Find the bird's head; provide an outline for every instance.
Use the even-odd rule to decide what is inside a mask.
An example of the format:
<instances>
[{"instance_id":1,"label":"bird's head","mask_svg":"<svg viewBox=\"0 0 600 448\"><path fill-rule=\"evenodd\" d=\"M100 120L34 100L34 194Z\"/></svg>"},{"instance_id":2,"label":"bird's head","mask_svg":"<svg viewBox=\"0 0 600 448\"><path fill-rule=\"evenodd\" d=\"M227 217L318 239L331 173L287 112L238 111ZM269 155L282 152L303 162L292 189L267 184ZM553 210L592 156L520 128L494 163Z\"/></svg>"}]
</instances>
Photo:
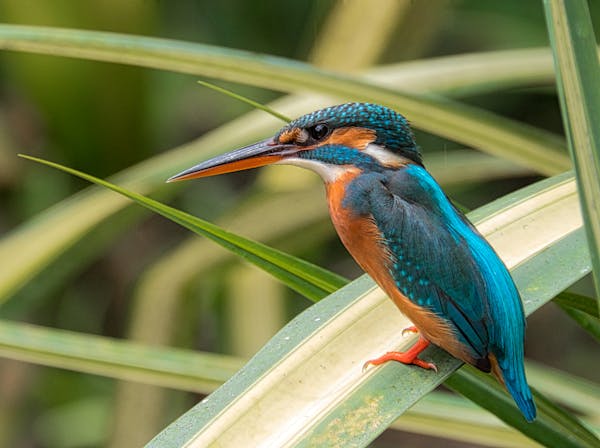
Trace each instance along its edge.
<instances>
[{"instance_id":1,"label":"bird's head","mask_svg":"<svg viewBox=\"0 0 600 448\"><path fill-rule=\"evenodd\" d=\"M349 168L359 169L363 171L374 170L396 169L407 164L422 164L421 156L407 120L401 115L390 109L379 105L367 103L347 103L322 109L300 117L283 127L275 136L249 146L232 151L201 163L170 178L169 181L175 181L209 176L248 169L275 163L301 166L312 170L321 175L326 182L332 181Z\"/></svg>"}]
</instances>

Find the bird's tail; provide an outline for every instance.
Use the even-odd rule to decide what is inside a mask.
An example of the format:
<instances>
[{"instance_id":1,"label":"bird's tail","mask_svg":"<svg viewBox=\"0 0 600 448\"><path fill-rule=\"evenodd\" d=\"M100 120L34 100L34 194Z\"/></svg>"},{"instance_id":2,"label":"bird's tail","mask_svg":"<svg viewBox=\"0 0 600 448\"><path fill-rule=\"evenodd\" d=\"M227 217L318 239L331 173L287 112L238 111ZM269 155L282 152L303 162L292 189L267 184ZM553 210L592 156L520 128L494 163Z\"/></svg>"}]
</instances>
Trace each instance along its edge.
<instances>
[{"instance_id":1,"label":"bird's tail","mask_svg":"<svg viewBox=\"0 0 600 448\"><path fill-rule=\"evenodd\" d=\"M536 416L536 406L526 379L523 363L508 363L497 360L495 356L490 355L490 359L493 373L506 388L513 398L518 407L528 422L535 420Z\"/></svg>"}]
</instances>

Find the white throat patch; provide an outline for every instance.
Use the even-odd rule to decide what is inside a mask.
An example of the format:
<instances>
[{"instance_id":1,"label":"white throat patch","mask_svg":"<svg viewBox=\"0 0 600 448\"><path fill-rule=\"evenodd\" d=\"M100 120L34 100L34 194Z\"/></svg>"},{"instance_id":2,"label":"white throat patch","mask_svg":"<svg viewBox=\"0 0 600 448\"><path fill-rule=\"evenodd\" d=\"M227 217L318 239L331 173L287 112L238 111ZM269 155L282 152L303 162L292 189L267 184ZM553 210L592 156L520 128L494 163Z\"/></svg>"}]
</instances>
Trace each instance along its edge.
<instances>
[{"instance_id":1,"label":"white throat patch","mask_svg":"<svg viewBox=\"0 0 600 448\"><path fill-rule=\"evenodd\" d=\"M320 161L296 157L290 157L274 163L277 164L285 164L292 165L308 169L320 175L323 180L327 183L335 182L338 178L348 172L353 167L341 165L329 164ZM378 145L371 143L362 152L374 158L382 165L394 168L398 168L410 162L409 160L390 151Z\"/></svg>"},{"instance_id":2,"label":"white throat patch","mask_svg":"<svg viewBox=\"0 0 600 448\"><path fill-rule=\"evenodd\" d=\"M308 169L320 175L324 182L328 183L336 181L340 176L347 172L348 168L342 165L338 165L328 164L315 160L294 157L290 157L274 163L279 164L285 164L292 165Z\"/></svg>"}]
</instances>

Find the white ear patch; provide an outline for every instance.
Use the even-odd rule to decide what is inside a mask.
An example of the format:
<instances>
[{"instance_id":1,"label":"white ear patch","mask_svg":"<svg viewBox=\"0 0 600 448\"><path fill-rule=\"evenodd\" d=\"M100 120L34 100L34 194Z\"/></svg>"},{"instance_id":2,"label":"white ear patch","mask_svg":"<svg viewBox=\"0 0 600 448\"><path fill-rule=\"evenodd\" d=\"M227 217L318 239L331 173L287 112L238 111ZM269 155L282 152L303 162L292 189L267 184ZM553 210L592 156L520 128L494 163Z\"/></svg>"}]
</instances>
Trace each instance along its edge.
<instances>
[{"instance_id":1,"label":"white ear patch","mask_svg":"<svg viewBox=\"0 0 600 448\"><path fill-rule=\"evenodd\" d=\"M308 169L320 175L324 182L328 183L333 182L348 171L348 168L341 165L326 164L326 163L315 160L293 157L289 157L274 163L277 164L285 164L292 165Z\"/></svg>"},{"instance_id":2,"label":"white ear patch","mask_svg":"<svg viewBox=\"0 0 600 448\"><path fill-rule=\"evenodd\" d=\"M406 165L408 161L407 159L392 152L378 145L371 143L362 152L372 157L378 161L381 165L393 167L397 168L403 165Z\"/></svg>"}]
</instances>

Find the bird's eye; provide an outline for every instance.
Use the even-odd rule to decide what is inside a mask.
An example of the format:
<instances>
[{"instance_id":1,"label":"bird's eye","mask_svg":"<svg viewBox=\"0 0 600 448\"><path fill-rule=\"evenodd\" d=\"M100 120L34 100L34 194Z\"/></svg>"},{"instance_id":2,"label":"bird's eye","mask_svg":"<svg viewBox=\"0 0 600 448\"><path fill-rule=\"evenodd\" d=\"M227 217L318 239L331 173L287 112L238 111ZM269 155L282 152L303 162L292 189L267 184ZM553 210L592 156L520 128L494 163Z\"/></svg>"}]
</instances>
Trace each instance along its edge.
<instances>
[{"instance_id":1,"label":"bird's eye","mask_svg":"<svg viewBox=\"0 0 600 448\"><path fill-rule=\"evenodd\" d=\"M320 140L329 134L329 129L327 125L322 124L318 124L307 129L311 137L315 140Z\"/></svg>"}]
</instances>

